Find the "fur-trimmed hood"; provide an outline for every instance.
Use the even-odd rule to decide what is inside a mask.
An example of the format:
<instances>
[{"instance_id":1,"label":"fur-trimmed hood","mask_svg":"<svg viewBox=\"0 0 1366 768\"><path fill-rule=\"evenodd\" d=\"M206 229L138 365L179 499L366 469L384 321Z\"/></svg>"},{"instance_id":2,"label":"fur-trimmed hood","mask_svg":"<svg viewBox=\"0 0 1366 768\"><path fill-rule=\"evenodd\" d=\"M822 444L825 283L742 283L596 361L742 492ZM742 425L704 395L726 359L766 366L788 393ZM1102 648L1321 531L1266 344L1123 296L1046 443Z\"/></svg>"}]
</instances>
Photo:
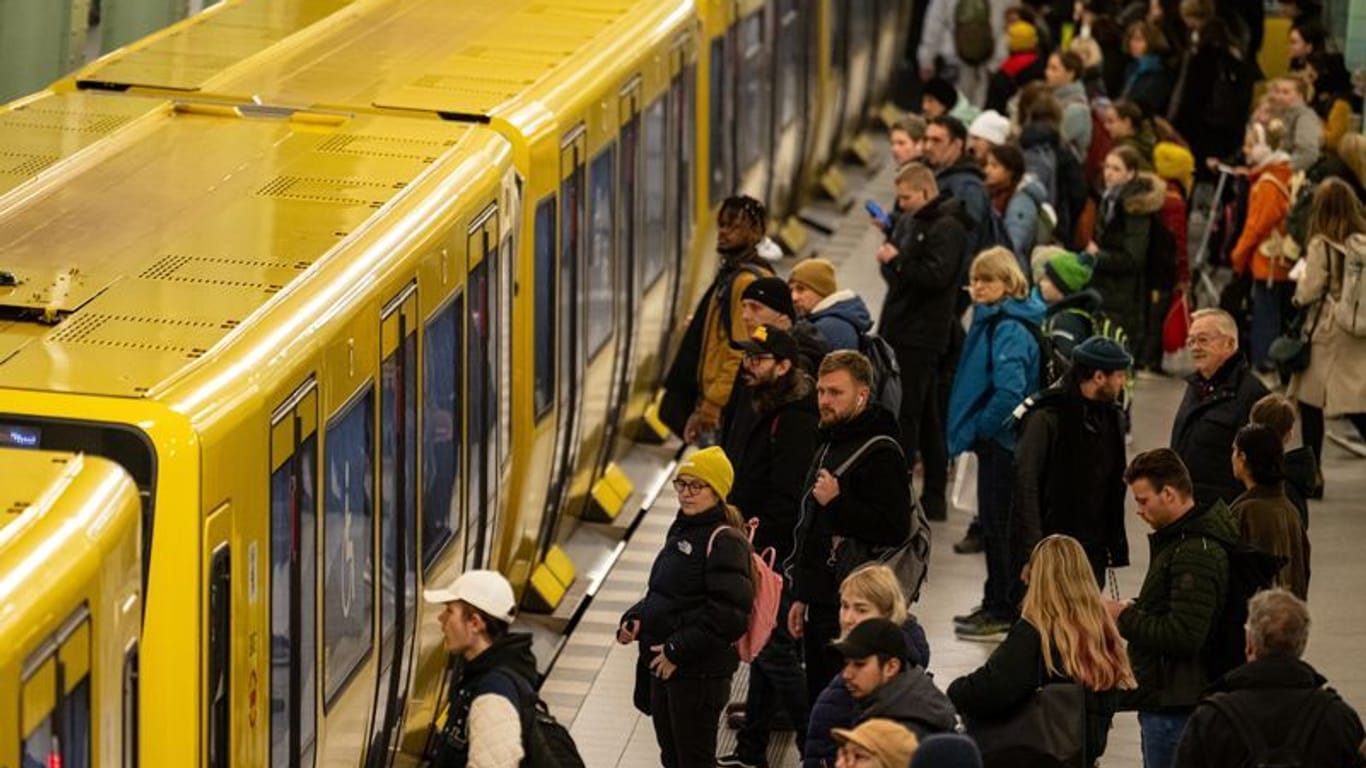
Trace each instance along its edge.
<instances>
[{"instance_id":1,"label":"fur-trimmed hood","mask_svg":"<svg viewBox=\"0 0 1366 768\"><path fill-rule=\"evenodd\" d=\"M1165 200L1166 183L1153 173L1142 171L1119 192L1126 212L1135 215L1148 215L1161 211Z\"/></svg>"}]
</instances>

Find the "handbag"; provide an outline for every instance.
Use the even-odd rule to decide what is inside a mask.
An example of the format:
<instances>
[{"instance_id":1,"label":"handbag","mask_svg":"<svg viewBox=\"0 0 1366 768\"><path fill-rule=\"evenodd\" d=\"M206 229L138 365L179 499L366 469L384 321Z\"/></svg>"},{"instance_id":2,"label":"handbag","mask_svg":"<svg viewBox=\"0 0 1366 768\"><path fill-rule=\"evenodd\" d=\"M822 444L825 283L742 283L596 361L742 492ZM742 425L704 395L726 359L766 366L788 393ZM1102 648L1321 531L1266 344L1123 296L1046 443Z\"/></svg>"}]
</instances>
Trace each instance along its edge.
<instances>
[{"instance_id":1,"label":"handbag","mask_svg":"<svg viewBox=\"0 0 1366 768\"><path fill-rule=\"evenodd\" d=\"M1185 347L1190 325L1190 309L1186 291L1178 290L1174 294L1162 326L1162 346L1165 353L1173 353Z\"/></svg>"},{"instance_id":2,"label":"handbag","mask_svg":"<svg viewBox=\"0 0 1366 768\"><path fill-rule=\"evenodd\" d=\"M1315 309L1313 321L1306 326L1305 322L1308 311L1300 311L1285 332L1273 340L1268 351L1268 357L1276 366L1279 372L1286 375L1302 372L1309 366L1311 355L1313 334L1321 317L1324 301L1319 301Z\"/></svg>"},{"instance_id":3,"label":"handbag","mask_svg":"<svg viewBox=\"0 0 1366 768\"><path fill-rule=\"evenodd\" d=\"M1081 768L1088 765L1086 753L1086 709L1085 690L1081 685L1070 682L1041 683L1032 696L1011 714L1001 719L963 718L966 732L976 742L982 757L984 768L1005 768L1052 767Z\"/></svg>"}]
</instances>

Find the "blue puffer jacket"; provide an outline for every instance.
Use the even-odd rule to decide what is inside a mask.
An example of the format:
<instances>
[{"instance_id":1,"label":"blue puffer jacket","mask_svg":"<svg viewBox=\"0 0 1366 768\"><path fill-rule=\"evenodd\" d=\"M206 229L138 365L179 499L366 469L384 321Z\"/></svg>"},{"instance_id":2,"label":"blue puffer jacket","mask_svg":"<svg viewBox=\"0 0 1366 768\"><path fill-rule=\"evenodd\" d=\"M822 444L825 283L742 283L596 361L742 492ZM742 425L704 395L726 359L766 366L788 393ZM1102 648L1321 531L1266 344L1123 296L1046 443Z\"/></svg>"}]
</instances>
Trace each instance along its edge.
<instances>
[{"instance_id":1,"label":"blue puffer jacket","mask_svg":"<svg viewBox=\"0 0 1366 768\"><path fill-rule=\"evenodd\" d=\"M1043 214L1043 207L1048 201L1048 194L1042 182L1035 175L1027 173L1013 192L1007 204L1003 217L1004 225L1010 237L1014 252L1026 274L1030 273L1030 259L1037 240L1039 216Z\"/></svg>"},{"instance_id":2,"label":"blue puffer jacket","mask_svg":"<svg viewBox=\"0 0 1366 768\"><path fill-rule=\"evenodd\" d=\"M857 350L859 346L859 335L868 332L873 326L870 312L864 300L850 290L840 290L824 298L808 315L808 319L829 343L832 350L846 349Z\"/></svg>"},{"instance_id":3,"label":"blue puffer jacket","mask_svg":"<svg viewBox=\"0 0 1366 768\"><path fill-rule=\"evenodd\" d=\"M842 674L837 674L819 695L810 710L806 742L802 747L802 768L833 768L836 759L837 745L831 735L831 728L849 728L857 723L860 713L857 703L844 684ZM930 651L925 631L914 617L909 617L902 627L906 635L911 649L910 664L924 668L929 664Z\"/></svg>"},{"instance_id":4,"label":"blue puffer jacket","mask_svg":"<svg viewBox=\"0 0 1366 768\"><path fill-rule=\"evenodd\" d=\"M970 451L977 441L991 439L1006 450L1014 450L1015 437L1010 418L1012 411L1029 395L1038 389L1040 349L1032 333L1021 321L1040 326L1047 308L1035 292L1024 299L1007 298L995 304L974 306L971 326L966 337L953 383L949 404L948 434L951 456ZM987 331L993 324L995 328L989 339ZM991 319L1003 314L994 324Z\"/></svg>"}]
</instances>

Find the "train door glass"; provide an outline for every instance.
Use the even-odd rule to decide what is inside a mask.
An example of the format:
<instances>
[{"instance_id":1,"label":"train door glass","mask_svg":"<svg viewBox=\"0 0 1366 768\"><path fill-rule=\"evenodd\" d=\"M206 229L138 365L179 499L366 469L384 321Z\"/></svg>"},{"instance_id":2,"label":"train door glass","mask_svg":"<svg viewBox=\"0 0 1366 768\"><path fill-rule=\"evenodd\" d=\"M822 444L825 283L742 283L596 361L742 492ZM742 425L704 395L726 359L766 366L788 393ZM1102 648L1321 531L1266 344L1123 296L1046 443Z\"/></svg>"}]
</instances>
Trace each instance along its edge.
<instances>
[{"instance_id":1,"label":"train door glass","mask_svg":"<svg viewBox=\"0 0 1366 768\"><path fill-rule=\"evenodd\" d=\"M585 252L587 263L584 271L587 308L586 330L588 359L594 359L602 350L612 334L614 326L614 273L613 266L615 163L615 145L609 144L601 150L591 163L589 176L588 245Z\"/></svg>"},{"instance_id":2,"label":"train door glass","mask_svg":"<svg viewBox=\"0 0 1366 768\"><path fill-rule=\"evenodd\" d=\"M538 422L547 414L554 403L555 379L556 319L555 306L556 286L555 251L556 234L555 230L556 202L554 195L548 195L537 204L535 213L533 326L534 332L534 405L535 417Z\"/></svg>"},{"instance_id":3,"label":"train door glass","mask_svg":"<svg viewBox=\"0 0 1366 768\"><path fill-rule=\"evenodd\" d=\"M91 633L88 610L83 604L51 639L47 655L26 663L21 687L20 702L21 766L61 766L65 768L90 768L92 759L91 744L94 722L91 715L90 653Z\"/></svg>"},{"instance_id":4,"label":"train door glass","mask_svg":"<svg viewBox=\"0 0 1366 768\"><path fill-rule=\"evenodd\" d=\"M576 460L579 402L579 390L583 373L584 346L580 337L583 313L581 274L584 204L584 173L586 132L581 124L570 132L562 142L560 166L559 265L556 298L559 314L557 325L557 404L556 447L552 469L554 479L547 500L546 517L553 519L558 515L566 499L570 471Z\"/></svg>"},{"instance_id":5,"label":"train door glass","mask_svg":"<svg viewBox=\"0 0 1366 768\"><path fill-rule=\"evenodd\" d=\"M803 77L801 9L796 0L777 0L776 11L776 33L773 39L776 50L774 58L777 68L775 107L775 124L780 131L790 125L798 116L800 89Z\"/></svg>"},{"instance_id":6,"label":"train door glass","mask_svg":"<svg viewBox=\"0 0 1366 768\"><path fill-rule=\"evenodd\" d=\"M641 245L638 254L642 264L642 287L652 286L665 270L669 250L667 222L667 184L668 178L666 120L668 106L666 96L660 95L644 112L642 169L638 176L643 196L642 208Z\"/></svg>"},{"instance_id":7,"label":"train door glass","mask_svg":"<svg viewBox=\"0 0 1366 768\"><path fill-rule=\"evenodd\" d=\"M324 708L330 708L372 651L373 599L373 565L374 393L369 383L328 422L325 437L325 449L323 541L323 652Z\"/></svg>"},{"instance_id":8,"label":"train door glass","mask_svg":"<svg viewBox=\"0 0 1366 768\"><path fill-rule=\"evenodd\" d=\"M481 214L469 231L468 252L472 261L476 254L482 254L482 261L470 270L467 290L466 389L467 425L466 429L469 466L467 489L467 506L470 526L467 530L465 570L489 566L497 523L498 499L498 459L494 442L497 431L498 408L497 375L495 368L494 328L499 321L496 304L490 300L498 296L498 232L497 209L491 206Z\"/></svg>"},{"instance_id":9,"label":"train door glass","mask_svg":"<svg viewBox=\"0 0 1366 768\"><path fill-rule=\"evenodd\" d=\"M231 764L231 647L231 553L228 544L222 544L214 550L210 563L208 593L208 665L205 691L208 698L207 768L228 768Z\"/></svg>"},{"instance_id":10,"label":"train door glass","mask_svg":"<svg viewBox=\"0 0 1366 768\"><path fill-rule=\"evenodd\" d=\"M425 572L462 530L461 506L463 502L461 460L463 456L461 434L463 413L461 395L463 360L460 347L464 332L464 294L459 294L438 311L427 323L423 337L424 361L423 379L424 383L422 431L423 435L421 484L422 488L422 565Z\"/></svg>"},{"instance_id":11,"label":"train door glass","mask_svg":"<svg viewBox=\"0 0 1366 768\"><path fill-rule=\"evenodd\" d=\"M275 767L313 766L316 729L316 663L315 622L317 549L316 545L317 389L312 379L290 395L271 417L270 584L270 764Z\"/></svg>"},{"instance_id":12,"label":"train door glass","mask_svg":"<svg viewBox=\"0 0 1366 768\"><path fill-rule=\"evenodd\" d=\"M381 315L380 460L380 557L380 612L379 657L374 714L367 762L371 766L386 766L406 691L415 611L417 571L416 530L417 338L417 307L416 284L411 284L386 304Z\"/></svg>"},{"instance_id":13,"label":"train door glass","mask_svg":"<svg viewBox=\"0 0 1366 768\"><path fill-rule=\"evenodd\" d=\"M739 111L735 121L736 141L737 183L742 174L750 170L767 155L770 116L769 112L770 102L765 91L769 86L767 50L764 37L765 27L765 10L760 9L741 19L737 26L738 34L736 49L737 56L735 102Z\"/></svg>"},{"instance_id":14,"label":"train door glass","mask_svg":"<svg viewBox=\"0 0 1366 768\"><path fill-rule=\"evenodd\" d=\"M669 90L668 123L666 130L666 154L673 157L667 203L670 222L669 261L672 273L669 295L670 314L661 347L661 356L667 360L674 330L678 327L681 315L692 308L680 306L684 261L694 235L693 219L696 166L694 162L696 141L696 68L690 48L691 37L683 36L676 43L671 53L673 77Z\"/></svg>"},{"instance_id":15,"label":"train door glass","mask_svg":"<svg viewBox=\"0 0 1366 768\"><path fill-rule=\"evenodd\" d=\"M731 189L730 171L733 166L732 142L733 138L733 110L728 73L729 34L713 38L710 45L709 109L710 121L709 154L709 204L714 208Z\"/></svg>"},{"instance_id":16,"label":"train door glass","mask_svg":"<svg viewBox=\"0 0 1366 768\"><path fill-rule=\"evenodd\" d=\"M628 395L629 377L634 365L636 321L641 291L637 265L640 238L639 219L641 185L639 181L640 155L640 80L636 77L622 92L619 101L620 115L626 117L619 130L620 156L615 183L617 191L613 202L611 179L604 185L597 171L610 172L610 162L600 167L611 154L612 147L605 148L593 164L594 201L591 215L593 244L590 253L604 240L611 246L615 234L616 257L613 272L609 273L607 310L611 311L616 337L613 371L605 438L602 442L599 465L604 466L611 457L617 431ZM608 198L603 199L599 191L605 185ZM615 203L615 207L601 207L603 202ZM596 267L590 263L589 274L594 274ZM613 219L620 224L614 227Z\"/></svg>"}]
</instances>

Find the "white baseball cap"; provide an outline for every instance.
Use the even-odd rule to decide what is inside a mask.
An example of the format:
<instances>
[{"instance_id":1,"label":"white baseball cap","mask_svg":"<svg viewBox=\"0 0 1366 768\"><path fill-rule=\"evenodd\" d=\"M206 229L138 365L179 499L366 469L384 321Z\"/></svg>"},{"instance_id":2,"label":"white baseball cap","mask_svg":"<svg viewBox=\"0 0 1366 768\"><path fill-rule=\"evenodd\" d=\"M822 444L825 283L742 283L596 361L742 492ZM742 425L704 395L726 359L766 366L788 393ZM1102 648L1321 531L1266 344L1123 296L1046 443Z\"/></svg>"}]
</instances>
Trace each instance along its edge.
<instances>
[{"instance_id":1,"label":"white baseball cap","mask_svg":"<svg viewBox=\"0 0 1366 768\"><path fill-rule=\"evenodd\" d=\"M462 574L445 588L424 590L424 598L428 603L443 604L458 600L475 607L492 617L510 623L515 619L516 603L512 588L502 574L491 570L473 570Z\"/></svg>"},{"instance_id":2,"label":"white baseball cap","mask_svg":"<svg viewBox=\"0 0 1366 768\"><path fill-rule=\"evenodd\" d=\"M1006 144L1009 140L1010 122L1005 116L993 110L987 110L978 115L972 122L968 129L969 136L981 138L994 145L999 146Z\"/></svg>"}]
</instances>

